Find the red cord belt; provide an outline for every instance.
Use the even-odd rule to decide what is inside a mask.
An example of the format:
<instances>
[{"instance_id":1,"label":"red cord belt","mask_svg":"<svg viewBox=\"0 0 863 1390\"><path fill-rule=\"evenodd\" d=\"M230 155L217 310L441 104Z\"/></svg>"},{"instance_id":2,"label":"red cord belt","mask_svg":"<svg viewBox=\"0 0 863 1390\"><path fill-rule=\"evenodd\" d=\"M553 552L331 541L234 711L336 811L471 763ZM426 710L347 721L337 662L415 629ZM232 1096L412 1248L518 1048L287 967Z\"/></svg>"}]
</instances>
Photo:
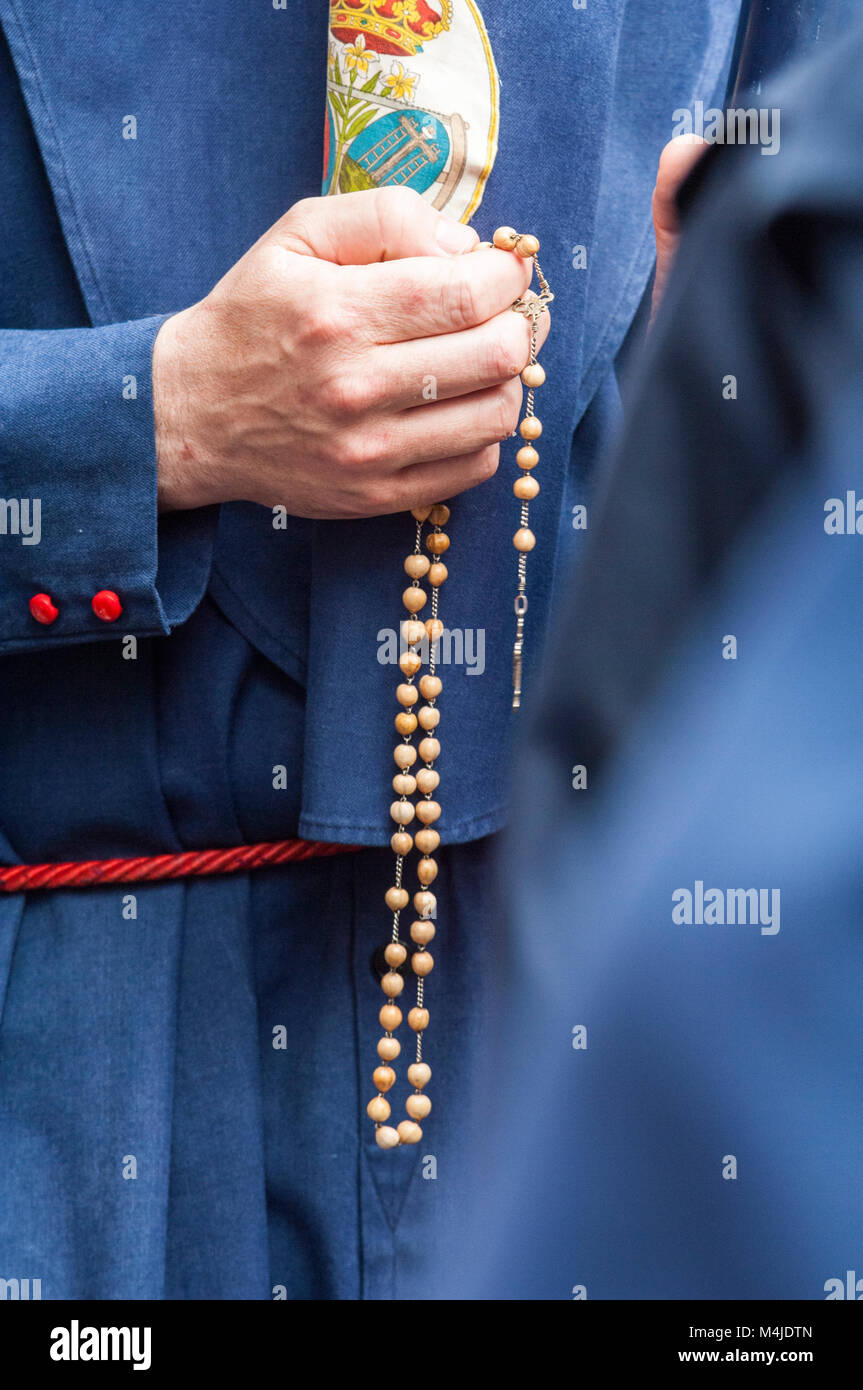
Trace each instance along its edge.
<instances>
[{"instance_id":1,"label":"red cord belt","mask_svg":"<svg viewBox=\"0 0 863 1390\"><path fill-rule=\"evenodd\" d=\"M117 883L150 882L183 878L227 874L315 858L355 852L363 847L357 846L296 839L239 846L229 849L184 852L157 856L0 867L0 892L17 892L37 889L80 888Z\"/></svg>"}]
</instances>

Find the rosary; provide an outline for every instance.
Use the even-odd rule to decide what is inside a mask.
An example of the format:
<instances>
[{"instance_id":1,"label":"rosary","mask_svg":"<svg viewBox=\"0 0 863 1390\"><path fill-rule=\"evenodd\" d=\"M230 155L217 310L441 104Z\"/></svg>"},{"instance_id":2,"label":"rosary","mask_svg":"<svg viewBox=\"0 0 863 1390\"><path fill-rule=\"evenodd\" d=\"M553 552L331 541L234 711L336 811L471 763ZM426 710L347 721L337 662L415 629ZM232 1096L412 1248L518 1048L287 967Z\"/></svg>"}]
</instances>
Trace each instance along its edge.
<instances>
[{"instance_id":1,"label":"rosary","mask_svg":"<svg viewBox=\"0 0 863 1390\"><path fill-rule=\"evenodd\" d=\"M425 1004L425 979L435 964L428 947L435 935L436 898L430 889L439 872L434 856L441 838L434 826L442 811L434 795L441 779L434 765L440 754L438 697L443 685L435 671L438 644L445 627L439 616L439 594L449 572L442 558L451 543L444 529L451 513L445 504L413 509L415 544L403 567L410 581L401 598L409 616L400 626L406 649L398 660L403 679L395 693L400 709L394 725L401 738L393 753L397 771L392 784L397 797L389 811L396 828L390 843L395 856L395 881L385 894L386 905L393 915L391 938L383 953L389 968L380 981L386 1000L378 1015L383 1034L376 1047L380 1061L372 1076L377 1091L366 1110L375 1125L377 1143L383 1150L420 1142L424 1133L420 1124L433 1108L425 1089L431 1078L431 1068L423 1059L423 1037L431 1016ZM538 320L554 297L536 259L540 244L536 238L503 226L496 231L491 245L533 260L540 291L516 301L511 307L530 321L530 358L520 377L528 389L524 418L518 427L523 443L515 456L520 472L512 487L520 506L520 521L512 542L517 552L516 632L513 656L513 709L520 707L525 616L528 604L526 586L527 555L535 547L535 537L529 526L529 505L541 489L532 472L540 460L535 444L543 429L534 412L534 391L545 382L545 372L536 357ZM421 856L415 870L420 888L412 895L416 918L408 929L415 948L410 962L416 981L416 1003L408 1012L408 1024L416 1036L416 1059L406 1070L413 1091L404 1103L408 1117L395 1127L388 1124L392 1110L386 1095L397 1080L393 1064L402 1051L395 1033L404 1020L398 1001L406 984L400 969L408 958L408 948L400 938L400 916L412 899L403 884L405 859L415 845ZM430 616L423 621L419 616L429 599L422 580L430 584ZM420 646L427 641L428 669L423 675ZM416 748L412 739L419 726L422 736ZM427 522L429 529L423 554L423 533ZM410 832L415 819L421 827Z\"/></svg>"}]
</instances>

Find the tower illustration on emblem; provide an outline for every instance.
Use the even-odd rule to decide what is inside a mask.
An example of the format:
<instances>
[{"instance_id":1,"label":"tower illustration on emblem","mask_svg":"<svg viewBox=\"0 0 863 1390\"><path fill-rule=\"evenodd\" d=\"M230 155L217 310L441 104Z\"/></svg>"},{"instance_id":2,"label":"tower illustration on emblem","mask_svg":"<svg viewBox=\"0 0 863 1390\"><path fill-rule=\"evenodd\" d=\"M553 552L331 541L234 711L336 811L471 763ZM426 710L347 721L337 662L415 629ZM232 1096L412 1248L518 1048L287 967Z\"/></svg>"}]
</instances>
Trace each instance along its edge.
<instances>
[{"instance_id":1,"label":"tower illustration on emblem","mask_svg":"<svg viewBox=\"0 0 863 1390\"><path fill-rule=\"evenodd\" d=\"M499 82L491 46L478 6L469 0L344 0L331 4L325 136L323 193L330 194L389 186L408 186L451 216L467 221L476 209L496 156L499 109Z\"/></svg>"}]
</instances>

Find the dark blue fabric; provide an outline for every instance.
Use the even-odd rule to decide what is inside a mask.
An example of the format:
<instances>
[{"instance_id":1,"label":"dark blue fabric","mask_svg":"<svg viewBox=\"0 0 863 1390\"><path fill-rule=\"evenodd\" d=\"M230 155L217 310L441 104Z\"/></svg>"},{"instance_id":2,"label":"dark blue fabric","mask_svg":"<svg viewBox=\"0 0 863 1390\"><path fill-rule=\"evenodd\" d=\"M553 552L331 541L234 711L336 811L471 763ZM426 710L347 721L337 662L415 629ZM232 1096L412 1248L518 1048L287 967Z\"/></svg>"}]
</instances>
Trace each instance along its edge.
<instances>
[{"instance_id":1,"label":"dark blue fabric","mask_svg":"<svg viewBox=\"0 0 863 1390\"><path fill-rule=\"evenodd\" d=\"M378 844L387 838L394 672L376 661L378 629L397 625L405 519L349 524L295 522L277 532L267 510L246 506L157 518L149 361L160 319L197 299L295 199L319 191L327 5L297 0L285 11L222 0L197 8L157 0L130 13L107 0L69 0L61 7L0 0L0 13L33 131L29 131L8 65L0 89L8 136L0 145L0 189L7 274L0 284L0 495L42 499L44 539L34 547L0 536L0 849L4 863L155 853L301 834ZM440 856L441 949L432 987L434 1110L420 1153L381 1154L365 1116L381 995L368 963L385 927L380 899L392 868L389 851L299 866L262 876L137 889L137 918L123 917L125 892L105 890L0 898L0 1276L43 1279L43 1296L270 1297L276 1285L293 1297L416 1297L421 1268L467 1180L461 1149L474 1050L485 1023L481 992L498 922L485 840ZM615 0L586 14L558 6L486 6L503 87L502 148L477 221L484 233L503 221L536 228L558 297L545 418L544 479L531 581L531 661L538 650L556 573L581 548L568 511L584 495L618 405L610 366L650 274L649 194L671 107L721 89L737 0L669 1L647 23L642 4ZM447 678L444 839L479 837L503 821L509 720L513 502L506 472L454 506L446 619L451 626L486 630L488 671L480 678L455 668ZM101 586L118 590L126 612L115 628L95 619L88 599ZM31 624L26 601L44 589L62 611L51 629ZM587 244L596 274L571 270L572 245ZM541 55L544 82L524 80L525 53ZM138 140L122 140L124 116L137 116ZM288 1028L287 1050L272 1049L274 1026ZM137 1158L138 1178L123 1178L124 1155ZM627 128L633 149L625 170L619 152ZM591 367L590 404L577 388Z\"/></svg>"},{"instance_id":2,"label":"dark blue fabric","mask_svg":"<svg viewBox=\"0 0 863 1390\"><path fill-rule=\"evenodd\" d=\"M0 1253L5 1278L42 1279L42 1298L415 1298L438 1236L458 1206L465 1181L463 1117L487 1099L471 1094L470 1060L487 1024L482 966L493 950L500 910L489 891L491 844L449 848L441 856L438 918L443 930L431 1007L435 1037L427 1036L434 1115L421 1146L387 1154L378 1148L364 1106L371 1097L381 991L370 962L381 941L381 889L391 869L390 851L371 851L228 879L137 887L137 919L123 918L124 889L54 893L0 901L0 1152ZM395 1112L403 1114L404 1078L394 1094ZM272 1046L276 1028L285 1028L285 1048Z\"/></svg>"},{"instance_id":3,"label":"dark blue fabric","mask_svg":"<svg viewBox=\"0 0 863 1390\"><path fill-rule=\"evenodd\" d=\"M783 112L783 151L773 162L731 149L707 171L607 491L594 545L559 617L572 642L555 644L518 781L526 793L502 859L509 910L501 934L486 1074L498 1083L499 1113L473 1151L475 1224L453 1230L437 1290L448 1296L544 1299L824 1299L860 1267L863 1079L859 1050L863 945L860 927L861 743L861 536L825 532L827 499L862 495L863 204L862 32L764 97ZM706 888L760 887L781 893L779 931L768 935L760 925L686 925L672 921L673 893ZM724 374L738 377L738 399L723 399ZM455 1269L454 1245L481 1252ZM577 764L587 766L587 789L572 789ZM722 659L728 634L737 638L737 660ZM737 1177L722 1175L732 1156Z\"/></svg>"}]
</instances>

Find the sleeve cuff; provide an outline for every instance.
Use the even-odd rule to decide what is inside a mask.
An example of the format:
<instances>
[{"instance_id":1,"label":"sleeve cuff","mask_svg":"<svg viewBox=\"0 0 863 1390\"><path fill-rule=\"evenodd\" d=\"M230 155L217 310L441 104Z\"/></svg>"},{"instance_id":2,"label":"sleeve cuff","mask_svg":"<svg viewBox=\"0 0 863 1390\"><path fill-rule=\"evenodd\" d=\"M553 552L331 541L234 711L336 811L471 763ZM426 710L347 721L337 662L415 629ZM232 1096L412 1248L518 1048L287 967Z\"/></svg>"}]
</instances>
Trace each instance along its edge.
<instances>
[{"instance_id":1,"label":"sleeve cuff","mask_svg":"<svg viewBox=\"0 0 863 1390\"><path fill-rule=\"evenodd\" d=\"M151 363L154 340L166 315L119 325L43 332L0 332L0 630L0 651L11 652L133 634L142 636L166 634L189 617L203 597L209 578L219 507L158 516ZM92 598L104 590L116 595L123 612L108 622L94 612ZM40 622L31 614L30 599L44 593L52 602L35 606L52 621Z\"/></svg>"}]
</instances>

